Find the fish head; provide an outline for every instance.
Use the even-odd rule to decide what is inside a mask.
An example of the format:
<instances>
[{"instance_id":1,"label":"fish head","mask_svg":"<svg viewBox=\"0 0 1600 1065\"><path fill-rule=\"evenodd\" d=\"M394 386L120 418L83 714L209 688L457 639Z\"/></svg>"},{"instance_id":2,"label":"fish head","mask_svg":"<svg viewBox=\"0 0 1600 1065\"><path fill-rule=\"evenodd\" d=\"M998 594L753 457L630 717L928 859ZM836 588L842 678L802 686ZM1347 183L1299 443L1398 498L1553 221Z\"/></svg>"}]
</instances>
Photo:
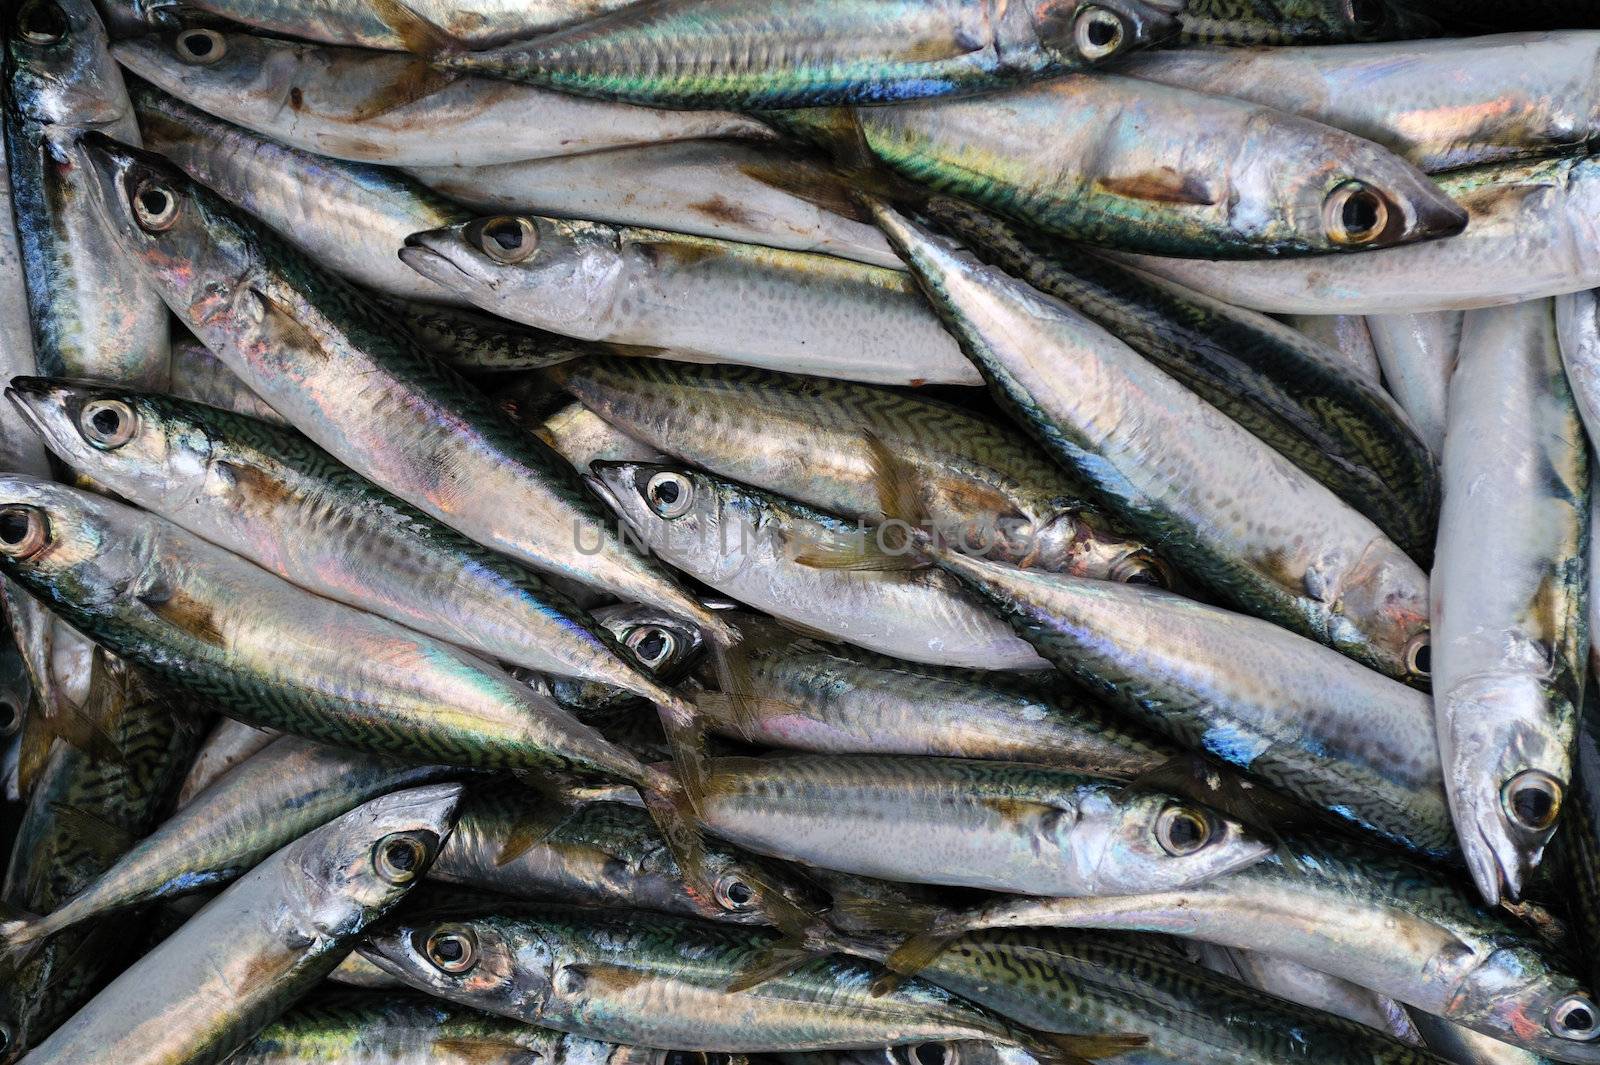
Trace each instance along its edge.
<instances>
[{"instance_id":1,"label":"fish head","mask_svg":"<svg viewBox=\"0 0 1600 1065\"><path fill-rule=\"evenodd\" d=\"M506 213L408 235L399 255L403 262L424 276L478 306L514 320L583 339L598 339L595 324L606 317L617 292L622 263L616 231L607 225Z\"/></svg>"},{"instance_id":2,"label":"fish head","mask_svg":"<svg viewBox=\"0 0 1600 1065\"><path fill-rule=\"evenodd\" d=\"M694 890L689 891L691 901L704 917L726 923L779 928L792 935L802 935L828 907L828 900L822 892L799 875L785 871L779 863L766 861L709 840L700 872L710 892L709 898Z\"/></svg>"},{"instance_id":3,"label":"fish head","mask_svg":"<svg viewBox=\"0 0 1600 1065\"><path fill-rule=\"evenodd\" d=\"M690 467L665 464L618 461L594 462L586 481L647 545L665 560L715 585L718 576L728 577L756 562L769 523L763 520L759 499L748 490Z\"/></svg>"},{"instance_id":4,"label":"fish head","mask_svg":"<svg viewBox=\"0 0 1600 1065\"><path fill-rule=\"evenodd\" d=\"M1490 1033L1501 1032L1504 1040L1561 1061L1600 1063L1600 1006L1578 980L1551 968L1547 954L1530 944L1513 941L1499 945L1465 975L1452 997L1452 1019Z\"/></svg>"},{"instance_id":5,"label":"fish head","mask_svg":"<svg viewBox=\"0 0 1600 1065\"><path fill-rule=\"evenodd\" d=\"M27 122L76 130L101 129L130 133L133 128L120 71L109 55L107 33L92 0L26 0L12 8L6 42L12 104Z\"/></svg>"},{"instance_id":6,"label":"fish head","mask_svg":"<svg viewBox=\"0 0 1600 1065\"><path fill-rule=\"evenodd\" d=\"M290 845L294 849L285 878L290 891L297 893L316 933L332 938L347 938L387 911L420 882L453 828L463 787L460 783L443 783L402 790L371 800Z\"/></svg>"},{"instance_id":7,"label":"fish head","mask_svg":"<svg viewBox=\"0 0 1600 1065\"><path fill-rule=\"evenodd\" d=\"M623 603L594 609L591 616L622 645L628 658L653 677L672 682L682 677L689 666L700 657L706 647L704 637L699 627L650 605Z\"/></svg>"},{"instance_id":8,"label":"fish head","mask_svg":"<svg viewBox=\"0 0 1600 1065\"><path fill-rule=\"evenodd\" d=\"M146 517L125 506L61 484L14 474L0 474L0 568L49 605L90 607L112 603L138 582L149 566L150 547Z\"/></svg>"},{"instance_id":9,"label":"fish head","mask_svg":"<svg viewBox=\"0 0 1600 1065\"><path fill-rule=\"evenodd\" d=\"M161 155L133 147L94 131L79 137L78 145L92 171L92 200L104 226L178 314L203 335L206 321L234 309L240 288L247 284L262 256L254 230L240 224L229 206Z\"/></svg>"},{"instance_id":10,"label":"fish head","mask_svg":"<svg viewBox=\"0 0 1600 1065\"><path fill-rule=\"evenodd\" d=\"M429 915L394 920L368 935L360 952L381 969L412 986L442 998L498 1014L534 1021L550 997L559 954L555 945L539 933L493 916Z\"/></svg>"},{"instance_id":11,"label":"fish head","mask_svg":"<svg viewBox=\"0 0 1600 1065\"><path fill-rule=\"evenodd\" d=\"M212 28L193 27L166 34L141 36L118 42L111 47L111 54L123 67L166 92L197 102L242 95L260 80L265 62L271 54L271 44L246 34L220 32Z\"/></svg>"},{"instance_id":12,"label":"fish head","mask_svg":"<svg viewBox=\"0 0 1600 1065\"><path fill-rule=\"evenodd\" d=\"M1178 15L1181 5L1161 0L1033 0L1029 8L1035 34L1044 51L1064 66L1073 67L1105 61L1150 45L1176 34L1180 26Z\"/></svg>"},{"instance_id":13,"label":"fish head","mask_svg":"<svg viewBox=\"0 0 1600 1065\"><path fill-rule=\"evenodd\" d=\"M204 482L213 448L210 438L201 427L174 419L167 400L111 384L36 377L17 377L6 390L6 396L44 440L50 451L73 469L91 477L95 483L145 506L151 498L178 499L192 496Z\"/></svg>"},{"instance_id":14,"label":"fish head","mask_svg":"<svg viewBox=\"0 0 1600 1065\"><path fill-rule=\"evenodd\" d=\"M1248 831L1243 825L1209 808L1143 789L1097 788L1081 807L1080 821L1100 824L1099 830L1087 834L1083 840L1091 851L1084 866L1092 869L1097 890L1107 894L1132 894L1181 888L1253 865L1270 854L1271 846Z\"/></svg>"},{"instance_id":15,"label":"fish head","mask_svg":"<svg viewBox=\"0 0 1600 1065\"><path fill-rule=\"evenodd\" d=\"M1572 752L1576 739L1576 713L1535 676L1522 674L1480 675L1435 695L1441 727L1440 739L1452 816L1467 865L1482 896L1493 906L1504 897L1517 898L1556 827L1572 774Z\"/></svg>"}]
</instances>

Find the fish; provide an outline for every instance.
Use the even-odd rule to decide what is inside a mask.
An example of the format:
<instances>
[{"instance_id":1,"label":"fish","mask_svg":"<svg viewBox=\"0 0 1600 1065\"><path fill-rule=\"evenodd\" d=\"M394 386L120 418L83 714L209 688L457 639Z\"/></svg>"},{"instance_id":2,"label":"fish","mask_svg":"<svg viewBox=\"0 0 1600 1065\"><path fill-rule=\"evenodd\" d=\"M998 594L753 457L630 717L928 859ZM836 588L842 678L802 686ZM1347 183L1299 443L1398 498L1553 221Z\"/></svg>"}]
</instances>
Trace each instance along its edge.
<instances>
[{"instance_id":1,"label":"fish","mask_svg":"<svg viewBox=\"0 0 1600 1065\"><path fill-rule=\"evenodd\" d=\"M875 524L883 522L869 438L907 457L926 478L928 516L942 527L966 531L987 557L1050 570L1136 583L1169 584L1173 578L1150 544L1132 535L1091 498L1084 486L1008 425L941 401L862 384L736 367L621 358L590 358L553 368L544 375L628 436L717 475L839 515Z\"/></svg>"},{"instance_id":2,"label":"fish","mask_svg":"<svg viewBox=\"0 0 1600 1065\"><path fill-rule=\"evenodd\" d=\"M1323 43L1346 45L1355 42L1426 36L1438 31L1437 21L1429 17L1428 8L1410 3L1381 0L1277 0L1269 4L1242 3L1237 0L1186 0L1180 15L1181 39L1184 43L1255 44L1295 45L1305 51L1305 46Z\"/></svg>"},{"instance_id":3,"label":"fish","mask_svg":"<svg viewBox=\"0 0 1600 1065\"><path fill-rule=\"evenodd\" d=\"M793 135L830 145L836 152L862 154L905 179L998 212L1034 229L1123 251L1207 259L1279 259L1376 250L1453 236L1467 224L1467 213L1417 169L1378 145L1336 128L1242 101L1098 72L1075 74L1000 94L969 99L916 101L889 108L778 112L773 121Z\"/></svg>"},{"instance_id":4,"label":"fish","mask_svg":"<svg viewBox=\"0 0 1600 1065\"><path fill-rule=\"evenodd\" d=\"M575 1035L674 1050L743 1053L882 1046L946 1039L985 1039L1024 1049L1043 1065L1112 1053L1130 1043L1113 1035L1062 1037L1037 1034L920 981L910 981L889 994L874 998L867 987L878 970L856 958L819 958L749 991L731 992L722 989L743 963L770 947L776 937L764 930L657 915L548 906L516 914L478 913L403 916L367 936L360 949L370 960L419 989L460 1004Z\"/></svg>"},{"instance_id":5,"label":"fish","mask_svg":"<svg viewBox=\"0 0 1600 1065\"><path fill-rule=\"evenodd\" d=\"M464 307L402 300L379 300L427 351L468 375L537 369L612 350L602 345L589 344L556 334L523 326Z\"/></svg>"},{"instance_id":6,"label":"fish","mask_svg":"<svg viewBox=\"0 0 1600 1065\"><path fill-rule=\"evenodd\" d=\"M452 290L424 279L395 259L395 251L410 232L456 222L470 213L402 175L385 168L327 159L277 144L252 132L228 125L147 86L135 86L132 95L147 148L162 155L224 199L256 217L303 254L352 281L389 296L447 304L462 302Z\"/></svg>"},{"instance_id":7,"label":"fish","mask_svg":"<svg viewBox=\"0 0 1600 1065\"><path fill-rule=\"evenodd\" d=\"M1364 380L1375 383L1380 382L1382 373L1365 317L1358 315L1284 315L1280 319L1304 335L1340 357L1341 364Z\"/></svg>"},{"instance_id":8,"label":"fish","mask_svg":"<svg viewBox=\"0 0 1600 1065\"><path fill-rule=\"evenodd\" d=\"M441 35L416 27L425 54L441 69L485 74L587 96L672 108L725 108L747 110L844 104L886 103L979 92L1091 67L1166 38L1177 30L1176 4L1154 0L1048 0L1021 6L987 0L959 0L937 5L891 0L659 0L647 6L632 5L557 31L471 51Z\"/></svg>"},{"instance_id":9,"label":"fish","mask_svg":"<svg viewBox=\"0 0 1600 1065\"><path fill-rule=\"evenodd\" d=\"M1418 433L1435 455L1441 454L1446 431L1448 385L1456 365L1464 312L1442 311L1368 316L1367 323L1387 387L1405 409Z\"/></svg>"},{"instance_id":10,"label":"fish","mask_svg":"<svg viewBox=\"0 0 1600 1065\"><path fill-rule=\"evenodd\" d=\"M192 26L172 34L147 36L116 42L111 54L126 70L195 108L289 147L331 158L401 167L476 167L707 138L775 139L771 129L754 117L723 111L665 111L585 98L497 79L438 74L416 57Z\"/></svg>"},{"instance_id":11,"label":"fish","mask_svg":"<svg viewBox=\"0 0 1600 1065\"><path fill-rule=\"evenodd\" d=\"M1444 448L1445 499L1435 568L1432 660L1439 745L1454 819L1472 878L1488 903L1519 897L1555 828L1571 775L1577 716L1587 665L1588 444L1562 366L1551 300L1469 314L1464 322L1458 365L1450 383L1449 422Z\"/></svg>"},{"instance_id":12,"label":"fish","mask_svg":"<svg viewBox=\"0 0 1600 1065\"><path fill-rule=\"evenodd\" d=\"M194 340L181 340L172 345L174 375L171 394L178 398L248 416L257 420L279 425L287 425L284 419L202 344ZM18 376L32 377L36 374L14 374L7 378L8 382Z\"/></svg>"},{"instance_id":13,"label":"fish","mask_svg":"<svg viewBox=\"0 0 1600 1065\"><path fill-rule=\"evenodd\" d=\"M982 212L937 199L927 206L928 215L963 239L982 260L1081 312L1196 393L1369 518L1417 560L1428 560L1436 531L1438 486L1437 464L1395 400L1373 379L1352 379L1320 348L1263 315L1228 306L1193 291L1111 264L1065 242L1021 230Z\"/></svg>"},{"instance_id":14,"label":"fish","mask_svg":"<svg viewBox=\"0 0 1600 1065\"><path fill-rule=\"evenodd\" d=\"M588 479L630 529L657 556L720 593L811 632L912 662L986 670L1034 670L1048 668L1048 663L950 578L934 571L891 567L916 560L905 554L886 554L877 570L822 569L806 559L877 546L878 535L862 525L683 465L594 461Z\"/></svg>"},{"instance_id":15,"label":"fish","mask_svg":"<svg viewBox=\"0 0 1600 1065\"><path fill-rule=\"evenodd\" d=\"M880 203L874 213L969 354L983 367L1000 401L1057 460L1078 473L1129 527L1160 544L1164 557L1253 615L1314 639L1390 676L1419 680L1418 657L1427 640L1427 577L1413 560L1363 516L1234 422L1085 317L1002 272L941 246L930 234Z\"/></svg>"},{"instance_id":16,"label":"fish","mask_svg":"<svg viewBox=\"0 0 1600 1065\"><path fill-rule=\"evenodd\" d=\"M1386 147L1429 173L1541 156L1583 154L1600 132L1600 90L1592 74L1600 55L1600 33L1571 30L1321 47L1169 50L1128 57L1118 72L1171 86L1244 99L1341 128Z\"/></svg>"},{"instance_id":17,"label":"fish","mask_svg":"<svg viewBox=\"0 0 1600 1065\"><path fill-rule=\"evenodd\" d=\"M1200 964L1280 998L1388 1033L1403 1042L1422 1047L1423 1041L1404 1006L1348 981L1322 973L1297 962L1254 950L1231 949L1197 941L1191 946Z\"/></svg>"},{"instance_id":18,"label":"fish","mask_svg":"<svg viewBox=\"0 0 1600 1065\"><path fill-rule=\"evenodd\" d=\"M1437 176L1438 189L1467 211L1467 228L1451 239L1376 250L1362 256L1266 264L1188 260L1107 252L1122 261L1233 304L1271 313L1340 314L1368 315L1469 309L1503 305L1600 287L1600 257L1589 235L1592 220L1600 206L1600 159L1590 155L1487 164Z\"/></svg>"},{"instance_id":19,"label":"fish","mask_svg":"<svg viewBox=\"0 0 1600 1065\"><path fill-rule=\"evenodd\" d=\"M887 963L898 972L916 971L952 937L973 930L1045 925L1168 933L1232 947L1263 950L1319 969L1421 1010L1558 1061L1593 1062L1600 1054L1594 1040L1600 1019L1592 996L1533 937L1479 906L1449 878L1406 861L1333 839L1285 836L1277 853L1240 871L1187 889L1116 897L1002 900L936 921L932 932L900 947Z\"/></svg>"},{"instance_id":20,"label":"fish","mask_svg":"<svg viewBox=\"0 0 1600 1065\"><path fill-rule=\"evenodd\" d=\"M480 166L406 167L409 174L438 192L483 213L526 211L830 255L891 269L903 269L903 264L852 200L850 187L843 177L809 152L729 140L701 140L642 145L554 158L523 160Z\"/></svg>"},{"instance_id":21,"label":"fish","mask_svg":"<svg viewBox=\"0 0 1600 1065\"><path fill-rule=\"evenodd\" d=\"M181 810L219 778L282 735L274 730L259 728L224 718L212 728L192 762L177 795L174 812Z\"/></svg>"},{"instance_id":22,"label":"fish","mask_svg":"<svg viewBox=\"0 0 1600 1065\"><path fill-rule=\"evenodd\" d=\"M611 636L619 656L661 684L675 687L683 681L692 666L708 654L708 645L698 629L656 608L624 603L597 607L590 612L593 620ZM513 670L513 674L547 691L554 700L580 717L636 706L641 701L638 695L624 688L599 681Z\"/></svg>"},{"instance_id":23,"label":"fish","mask_svg":"<svg viewBox=\"0 0 1600 1065\"><path fill-rule=\"evenodd\" d=\"M461 785L441 784L401 791L368 802L276 851L123 973L28 1055L32 1065L103 1059L138 1065L173 1062L219 1063L244 1044L331 971L368 925L392 909L419 880L450 831Z\"/></svg>"},{"instance_id":24,"label":"fish","mask_svg":"<svg viewBox=\"0 0 1600 1065\"><path fill-rule=\"evenodd\" d=\"M584 339L651 349L668 358L734 363L883 384L977 384L977 375L904 272L823 255L597 222L516 214L484 216L463 224L410 234L399 256L408 266L486 310L523 324Z\"/></svg>"},{"instance_id":25,"label":"fish","mask_svg":"<svg viewBox=\"0 0 1600 1065\"><path fill-rule=\"evenodd\" d=\"M604 509L559 456L518 428L482 394L395 329L378 308L280 243L266 230L161 159L102 138L88 145L97 173L97 203L104 219L136 254L171 306L222 361L291 423L357 473L482 545L530 566L603 589L627 600L655 604L696 623L725 645L733 636L663 568L626 548L606 527ZM579 549L579 533L594 547Z\"/></svg>"}]
</instances>

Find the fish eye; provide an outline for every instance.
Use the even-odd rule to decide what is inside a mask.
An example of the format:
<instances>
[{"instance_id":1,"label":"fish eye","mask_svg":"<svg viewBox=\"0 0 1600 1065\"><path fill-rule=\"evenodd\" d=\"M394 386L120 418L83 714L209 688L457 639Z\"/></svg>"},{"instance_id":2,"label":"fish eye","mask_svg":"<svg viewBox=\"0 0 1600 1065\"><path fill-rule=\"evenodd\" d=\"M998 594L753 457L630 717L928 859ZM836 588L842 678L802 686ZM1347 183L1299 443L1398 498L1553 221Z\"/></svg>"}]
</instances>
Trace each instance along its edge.
<instances>
[{"instance_id":1,"label":"fish eye","mask_svg":"<svg viewBox=\"0 0 1600 1065\"><path fill-rule=\"evenodd\" d=\"M16 23L19 34L24 40L36 45L48 45L58 43L66 37L70 27L66 16L59 6L51 0L31 0L18 11Z\"/></svg>"},{"instance_id":2,"label":"fish eye","mask_svg":"<svg viewBox=\"0 0 1600 1065\"><path fill-rule=\"evenodd\" d=\"M1079 11L1074 21L1074 43L1084 59L1094 61L1106 58L1116 53L1122 48L1126 35L1122 20L1115 12L1097 5L1089 5Z\"/></svg>"},{"instance_id":3,"label":"fish eye","mask_svg":"<svg viewBox=\"0 0 1600 1065\"><path fill-rule=\"evenodd\" d=\"M137 424L137 416L128 404L117 400L96 400L85 404L78 417L80 431L91 444L103 450L114 450L124 445L133 437Z\"/></svg>"},{"instance_id":4,"label":"fish eye","mask_svg":"<svg viewBox=\"0 0 1600 1065\"><path fill-rule=\"evenodd\" d=\"M925 1042L916 1044L903 1045L886 1048L885 1057L890 1065L960 1065L960 1053L954 1045L937 1042Z\"/></svg>"},{"instance_id":5,"label":"fish eye","mask_svg":"<svg viewBox=\"0 0 1600 1065\"><path fill-rule=\"evenodd\" d=\"M477 965L479 952L475 934L470 927L463 925L447 925L437 928L427 939L422 950L430 962L442 971L452 974L461 974L469 971Z\"/></svg>"},{"instance_id":6,"label":"fish eye","mask_svg":"<svg viewBox=\"0 0 1600 1065\"><path fill-rule=\"evenodd\" d=\"M727 874L718 880L714 887L714 892L717 903L726 910L741 912L749 909L756 901L756 892L747 882L735 874Z\"/></svg>"},{"instance_id":7,"label":"fish eye","mask_svg":"<svg viewBox=\"0 0 1600 1065\"><path fill-rule=\"evenodd\" d=\"M398 885L407 883L415 879L421 871L427 858L427 848L423 841L412 835L396 833L385 837L378 842L374 850L374 866L379 876L389 883Z\"/></svg>"},{"instance_id":8,"label":"fish eye","mask_svg":"<svg viewBox=\"0 0 1600 1065\"><path fill-rule=\"evenodd\" d=\"M174 41L174 49L179 59L191 65L208 65L216 62L223 58L227 50L226 40L218 31L198 28L186 30L178 34Z\"/></svg>"},{"instance_id":9,"label":"fish eye","mask_svg":"<svg viewBox=\"0 0 1600 1065\"><path fill-rule=\"evenodd\" d=\"M625 644L643 665L650 668L657 667L670 658L676 649L676 639L673 633L663 627L652 625L634 630L626 639Z\"/></svg>"},{"instance_id":10,"label":"fish eye","mask_svg":"<svg viewBox=\"0 0 1600 1065\"><path fill-rule=\"evenodd\" d=\"M0 737L8 737L15 734L20 726L22 719L22 715L17 704L8 698L0 698Z\"/></svg>"},{"instance_id":11,"label":"fish eye","mask_svg":"<svg viewBox=\"0 0 1600 1065\"><path fill-rule=\"evenodd\" d=\"M1382 195L1362 181L1351 180L1338 185L1328 196L1324 205L1325 228L1334 244L1357 245L1369 243L1382 235L1388 225L1388 209Z\"/></svg>"},{"instance_id":12,"label":"fish eye","mask_svg":"<svg viewBox=\"0 0 1600 1065\"><path fill-rule=\"evenodd\" d=\"M1212 835L1212 825L1209 817L1205 812L1187 806L1170 806L1161 813L1156 826L1157 839L1163 849L1170 855L1180 857L1196 853L1206 845Z\"/></svg>"},{"instance_id":13,"label":"fish eye","mask_svg":"<svg viewBox=\"0 0 1600 1065\"><path fill-rule=\"evenodd\" d=\"M1405 666L1408 672L1422 678L1431 677L1431 642L1429 634L1424 633L1414 636L1405 647Z\"/></svg>"},{"instance_id":14,"label":"fish eye","mask_svg":"<svg viewBox=\"0 0 1600 1065\"><path fill-rule=\"evenodd\" d=\"M1516 826L1530 832L1542 832L1553 827L1558 817L1563 797L1563 784L1542 770L1530 769L1517 774L1505 783L1501 791L1501 804L1507 818Z\"/></svg>"},{"instance_id":15,"label":"fish eye","mask_svg":"<svg viewBox=\"0 0 1600 1065\"><path fill-rule=\"evenodd\" d=\"M47 543L49 539L47 522L42 512L31 506L16 504L0 508L0 555L23 561L39 552Z\"/></svg>"},{"instance_id":16,"label":"fish eye","mask_svg":"<svg viewBox=\"0 0 1600 1065\"><path fill-rule=\"evenodd\" d=\"M152 177L141 182L135 190L131 200L135 220L141 228L149 232L160 232L171 228L178 216L180 201L176 193L167 185Z\"/></svg>"},{"instance_id":17,"label":"fish eye","mask_svg":"<svg viewBox=\"0 0 1600 1065\"><path fill-rule=\"evenodd\" d=\"M1133 554L1117 561L1112 567L1109 574L1111 580L1124 583L1165 588L1171 584L1163 563L1144 554Z\"/></svg>"},{"instance_id":18,"label":"fish eye","mask_svg":"<svg viewBox=\"0 0 1600 1065\"><path fill-rule=\"evenodd\" d=\"M1365 34L1370 34L1379 30L1384 22L1384 8L1381 0L1347 0L1345 7L1346 18L1355 29Z\"/></svg>"},{"instance_id":19,"label":"fish eye","mask_svg":"<svg viewBox=\"0 0 1600 1065\"><path fill-rule=\"evenodd\" d=\"M1557 1037L1578 1041L1590 1041L1600 1035L1600 1012L1586 996L1574 994L1566 997L1556 1004L1550 1015L1549 1022L1550 1029Z\"/></svg>"},{"instance_id":20,"label":"fish eye","mask_svg":"<svg viewBox=\"0 0 1600 1065\"><path fill-rule=\"evenodd\" d=\"M678 472L662 471L656 473L649 478L643 493L647 503L658 516L667 519L679 517L688 512L692 503L693 487L688 478Z\"/></svg>"},{"instance_id":21,"label":"fish eye","mask_svg":"<svg viewBox=\"0 0 1600 1065\"><path fill-rule=\"evenodd\" d=\"M12 1031L9 1025L4 1023L0 1023L0 1054L4 1054L11 1048L13 1040Z\"/></svg>"},{"instance_id":22,"label":"fish eye","mask_svg":"<svg viewBox=\"0 0 1600 1065\"><path fill-rule=\"evenodd\" d=\"M529 258L537 249L539 242L537 227L530 219L520 216L505 215L486 219L476 225L476 232L471 236L474 242L484 253L497 262L508 265L521 262Z\"/></svg>"}]
</instances>

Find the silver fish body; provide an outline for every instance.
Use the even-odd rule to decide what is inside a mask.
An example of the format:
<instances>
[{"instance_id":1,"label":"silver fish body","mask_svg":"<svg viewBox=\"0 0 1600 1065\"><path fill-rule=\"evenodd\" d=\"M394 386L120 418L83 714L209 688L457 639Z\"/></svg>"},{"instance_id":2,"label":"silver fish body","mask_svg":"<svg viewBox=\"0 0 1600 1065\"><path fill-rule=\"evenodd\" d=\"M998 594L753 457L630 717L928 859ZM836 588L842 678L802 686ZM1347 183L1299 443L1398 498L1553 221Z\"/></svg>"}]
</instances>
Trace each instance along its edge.
<instances>
[{"instance_id":1,"label":"silver fish body","mask_svg":"<svg viewBox=\"0 0 1600 1065\"><path fill-rule=\"evenodd\" d=\"M196 755L178 793L175 810L180 810L218 779L276 739L280 734L273 730L259 728L224 718L217 723Z\"/></svg>"},{"instance_id":2,"label":"silver fish body","mask_svg":"<svg viewBox=\"0 0 1600 1065\"><path fill-rule=\"evenodd\" d=\"M1447 395L1450 378L1455 368L1463 320L1462 312L1439 311L1411 314L1369 315L1366 320L1386 385L1409 416L1419 435L1436 456L1441 453L1447 424Z\"/></svg>"},{"instance_id":3,"label":"silver fish body","mask_svg":"<svg viewBox=\"0 0 1600 1065\"><path fill-rule=\"evenodd\" d=\"M1357 315L1287 315L1282 319L1303 334L1317 341L1340 358L1341 363L1362 379L1376 383L1380 378L1381 371L1373 340L1364 317Z\"/></svg>"}]
</instances>

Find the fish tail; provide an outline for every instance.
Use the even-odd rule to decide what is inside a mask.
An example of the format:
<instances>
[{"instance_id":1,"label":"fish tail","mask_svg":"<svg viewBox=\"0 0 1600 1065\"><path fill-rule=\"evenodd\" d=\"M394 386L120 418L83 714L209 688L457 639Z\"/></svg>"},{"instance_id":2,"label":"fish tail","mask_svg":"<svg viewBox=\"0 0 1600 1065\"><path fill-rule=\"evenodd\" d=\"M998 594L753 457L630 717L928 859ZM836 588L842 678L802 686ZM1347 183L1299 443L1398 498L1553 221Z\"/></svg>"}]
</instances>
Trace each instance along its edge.
<instances>
[{"instance_id":1,"label":"fish tail","mask_svg":"<svg viewBox=\"0 0 1600 1065\"><path fill-rule=\"evenodd\" d=\"M372 8L382 22L400 38L408 52L436 61L445 60L467 50L461 41L434 23L422 17L403 0L372 0Z\"/></svg>"},{"instance_id":2,"label":"fish tail","mask_svg":"<svg viewBox=\"0 0 1600 1065\"><path fill-rule=\"evenodd\" d=\"M708 774L705 720L696 705L686 697L662 690L653 701L673 755L673 762L676 775L673 801L683 803L687 810L697 815L706 792Z\"/></svg>"},{"instance_id":3,"label":"fish tail","mask_svg":"<svg viewBox=\"0 0 1600 1065\"><path fill-rule=\"evenodd\" d=\"M53 929L48 918L24 912L12 907L0 907L0 955L15 964L21 964L52 934Z\"/></svg>"}]
</instances>

